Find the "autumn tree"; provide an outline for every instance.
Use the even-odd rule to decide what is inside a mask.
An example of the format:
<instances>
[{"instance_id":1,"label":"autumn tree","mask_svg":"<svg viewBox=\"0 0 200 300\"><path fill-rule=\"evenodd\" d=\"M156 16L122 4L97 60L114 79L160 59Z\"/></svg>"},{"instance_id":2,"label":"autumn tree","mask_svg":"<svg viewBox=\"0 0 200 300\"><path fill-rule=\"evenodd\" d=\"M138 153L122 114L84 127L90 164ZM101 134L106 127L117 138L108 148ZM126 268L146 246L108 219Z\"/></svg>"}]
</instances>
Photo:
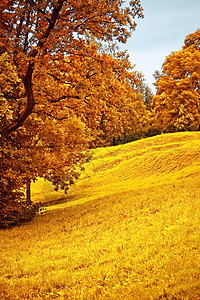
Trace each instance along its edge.
<instances>
[{"instance_id":1,"label":"autumn tree","mask_svg":"<svg viewBox=\"0 0 200 300\"><path fill-rule=\"evenodd\" d=\"M66 113L57 119L44 111L42 115L38 106L38 112L34 112L19 129L8 136L0 152L0 172L1 176L0 187L0 226L11 225L17 223L21 220L26 220L33 216L35 208L30 201L30 199L23 201L23 192L22 187L27 185L32 179L34 181L38 176L46 178L54 184L55 189L61 188L67 190L69 185L73 183L74 179L78 177L78 173L77 168L83 164L87 160L88 156L85 151L89 141L85 126L75 115L67 117ZM9 125L19 112L24 100L24 91L23 86L16 74L16 70L10 62L8 57L4 54L0 58L0 110L1 128Z\"/></svg>"},{"instance_id":2,"label":"autumn tree","mask_svg":"<svg viewBox=\"0 0 200 300\"><path fill-rule=\"evenodd\" d=\"M105 1L73 1L59 0L55 1L11 0L2 0L0 6L0 34L1 40L0 47L1 61L5 68L1 73L1 105L0 109L1 125L0 129L1 175L1 203L5 209L11 197L15 206L20 193L20 189L28 180L34 180L38 175L50 179L58 187L66 188L76 176L76 167L84 162L87 157L84 152L91 140L98 140L100 129L109 130L111 125L117 132L121 132L121 124L118 125L120 100L119 96L123 94L122 85L135 78L135 74L128 73L123 57L115 59L110 55L99 54L94 43L88 41L88 32L98 41L118 41L125 42L135 28L135 17L142 17L142 9L139 0L131 1L127 8L122 1L111 0ZM114 100L118 91L120 95ZM9 84L6 88L6 80Z\"/></svg>"},{"instance_id":3,"label":"autumn tree","mask_svg":"<svg viewBox=\"0 0 200 300\"><path fill-rule=\"evenodd\" d=\"M142 94L143 102L145 103L147 110L151 111L151 103L154 95L151 89L146 82L146 81L143 75L141 74L143 73L138 72L138 76L140 79L140 81L138 81L137 86L137 91Z\"/></svg>"},{"instance_id":4,"label":"autumn tree","mask_svg":"<svg viewBox=\"0 0 200 300\"><path fill-rule=\"evenodd\" d=\"M40 70L39 66L42 59L49 60L54 59L63 60L64 56L71 54L77 55L84 45L86 32L90 32L99 39L106 40L116 39L120 41L125 42L130 35L131 30L135 29L136 25L134 19L137 16L142 17L142 10L139 0L131 1L129 7L124 7L123 2L114 0L108 1L81 1L83 2L60 0L54 1L12 0L3 0L0 7L1 18L0 27L1 47L12 56L13 61L16 65L18 74L23 83L26 95L26 104L17 119L13 121L10 125L2 130L0 140L1 143L9 134L19 128L33 111L35 104L35 100L33 86L33 79Z\"/></svg>"},{"instance_id":5,"label":"autumn tree","mask_svg":"<svg viewBox=\"0 0 200 300\"><path fill-rule=\"evenodd\" d=\"M181 50L177 52L174 52L167 57L162 68L162 73L159 77L156 83L157 89L157 94L153 99L152 106L155 117L155 124L162 129L160 131L169 132L188 130L195 130L199 129L200 119L199 110L200 88L200 53L199 48L200 42L200 30L198 30L193 34L188 35L185 40L185 44Z\"/></svg>"}]
</instances>

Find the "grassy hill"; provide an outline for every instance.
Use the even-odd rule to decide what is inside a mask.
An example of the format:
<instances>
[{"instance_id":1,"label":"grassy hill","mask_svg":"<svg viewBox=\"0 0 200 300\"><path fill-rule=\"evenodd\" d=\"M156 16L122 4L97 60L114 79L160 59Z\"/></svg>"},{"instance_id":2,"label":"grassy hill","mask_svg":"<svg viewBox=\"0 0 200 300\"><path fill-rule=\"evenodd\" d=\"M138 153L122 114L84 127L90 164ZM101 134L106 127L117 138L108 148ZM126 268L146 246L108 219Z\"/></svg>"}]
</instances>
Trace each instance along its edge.
<instances>
[{"instance_id":1,"label":"grassy hill","mask_svg":"<svg viewBox=\"0 0 200 300\"><path fill-rule=\"evenodd\" d=\"M200 299L200 137L200 132L186 132L184 133L167 134L134 142L129 144L106 148L96 149L93 153L93 160L86 165L79 181L72 187L67 195L54 192L50 184L39 180L33 187L33 199L48 202L48 212L35 218L32 222L16 228L0 231L0 299L85 299L195 299Z\"/></svg>"}]
</instances>

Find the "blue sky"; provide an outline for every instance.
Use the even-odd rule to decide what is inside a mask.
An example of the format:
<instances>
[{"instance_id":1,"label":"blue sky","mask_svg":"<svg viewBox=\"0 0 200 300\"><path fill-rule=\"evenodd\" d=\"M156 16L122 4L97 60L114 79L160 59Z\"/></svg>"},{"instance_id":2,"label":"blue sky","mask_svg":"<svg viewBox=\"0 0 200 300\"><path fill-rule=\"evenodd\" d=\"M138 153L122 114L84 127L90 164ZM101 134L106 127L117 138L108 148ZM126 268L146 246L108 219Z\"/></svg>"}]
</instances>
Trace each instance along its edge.
<instances>
[{"instance_id":1,"label":"blue sky","mask_svg":"<svg viewBox=\"0 0 200 300\"><path fill-rule=\"evenodd\" d=\"M166 57L173 51L181 50L184 43L184 40L187 35L194 32L200 28L200 0L141 0L144 11L144 19L136 20L137 24L136 30L128 41L126 45L121 46L121 49L127 49L130 56L130 59L133 65L135 64L135 70L142 72L145 78L147 83L154 93L155 91L153 84L154 81L153 74L155 70L160 70L162 65L164 62Z\"/></svg>"}]
</instances>

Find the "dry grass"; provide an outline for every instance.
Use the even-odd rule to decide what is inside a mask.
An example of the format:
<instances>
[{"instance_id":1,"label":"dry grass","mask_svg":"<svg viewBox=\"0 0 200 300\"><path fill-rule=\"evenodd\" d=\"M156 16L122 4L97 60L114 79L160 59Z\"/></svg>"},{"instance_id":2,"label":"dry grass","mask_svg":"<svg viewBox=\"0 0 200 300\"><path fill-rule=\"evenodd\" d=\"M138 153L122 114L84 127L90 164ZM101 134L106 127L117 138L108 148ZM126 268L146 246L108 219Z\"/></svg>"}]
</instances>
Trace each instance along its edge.
<instances>
[{"instance_id":1,"label":"dry grass","mask_svg":"<svg viewBox=\"0 0 200 300\"><path fill-rule=\"evenodd\" d=\"M200 175L200 133L185 133L167 134L131 143L126 145L94 150L94 158L87 166L81 178L71 190L67 196L50 193L50 184L39 181L33 188L33 196L39 200L38 193L42 193L42 199L54 205L49 206L49 212L36 218L30 223L13 229L0 231L0 299L10 300L15 299L130 299L200 299Z\"/></svg>"}]
</instances>

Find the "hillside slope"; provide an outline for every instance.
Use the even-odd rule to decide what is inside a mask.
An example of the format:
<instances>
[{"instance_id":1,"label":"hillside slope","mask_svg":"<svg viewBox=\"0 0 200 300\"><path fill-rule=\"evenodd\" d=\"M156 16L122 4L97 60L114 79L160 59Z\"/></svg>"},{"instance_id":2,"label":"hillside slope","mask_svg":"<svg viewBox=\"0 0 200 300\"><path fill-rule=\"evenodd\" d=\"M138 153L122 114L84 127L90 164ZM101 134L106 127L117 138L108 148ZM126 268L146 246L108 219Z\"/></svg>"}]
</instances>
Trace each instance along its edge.
<instances>
[{"instance_id":1,"label":"hillside slope","mask_svg":"<svg viewBox=\"0 0 200 300\"><path fill-rule=\"evenodd\" d=\"M80 201L95 199L106 196L131 191L137 191L146 189L150 187L172 185L184 182L190 180L194 181L199 178L200 155L200 133L184 133L168 134L137 141L129 144L114 147L104 148L94 150L93 159L90 163L85 166L85 171L76 185L69 193L69 198Z\"/></svg>"},{"instance_id":2,"label":"hillside slope","mask_svg":"<svg viewBox=\"0 0 200 300\"><path fill-rule=\"evenodd\" d=\"M85 167L86 171L82 173L80 178L74 187L72 187L66 196L62 191L58 193L53 190L53 186L49 183L41 180L33 185L33 200L37 201L41 200L48 203L52 206L50 209L60 208L73 205L87 201L100 198L105 196L119 193L125 191L144 189L150 186L172 184L175 182L183 181L186 177L192 180L199 175L200 155L199 157L200 145L199 141L200 137L200 133L196 132L183 132L185 133L167 134L158 136L133 142L125 145L121 145L113 147L100 148L93 151L93 159Z\"/></svg>"},{"instance_id":3,"label":"hillside slope","mask_svg":"<svg viewBox=\"0 0 200 300\"><path fill-rule=\"evenodd\" d=\"M1 245L0 263L3 267L0 276L0 298L5 299L144 299L200 299L200 176L200 132L186 132L184 133L166 134L115 147L96 149L93 154L93 160L86 165L80 179L70 190L68 196L61 195L54 199L53 191L49 204L49 212L37 218L29 224L10 230L0 231ZM38 191L42 191L44 199L49 189L43 190L44 185L39 182L33 189L38 198Z\"/></svg>"}]
</instances>

